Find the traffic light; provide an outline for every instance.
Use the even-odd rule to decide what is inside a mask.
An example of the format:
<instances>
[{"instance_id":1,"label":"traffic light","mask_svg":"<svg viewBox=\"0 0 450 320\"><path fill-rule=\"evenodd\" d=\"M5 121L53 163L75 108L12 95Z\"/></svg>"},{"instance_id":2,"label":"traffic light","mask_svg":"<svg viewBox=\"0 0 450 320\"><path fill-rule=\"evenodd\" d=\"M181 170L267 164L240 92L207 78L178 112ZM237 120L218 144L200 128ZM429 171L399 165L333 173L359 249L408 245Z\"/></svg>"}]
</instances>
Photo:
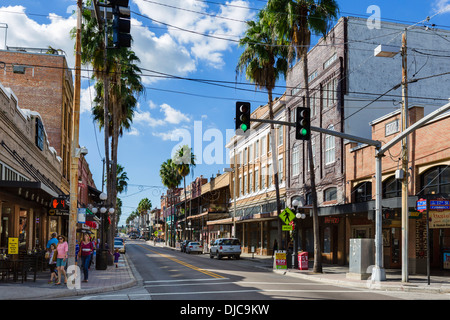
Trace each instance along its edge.
<instances>
[{"instance_id":1,"label":"traffic light","mask_svg":"<svg viewBox=\"0 0 450 320\"><path fill-rule=\"evenodd\" d=\"M131 37L130 30L131 24L130 15L129 0L109 0L109 4L113 6L113 42L115 48L131 47Z\"/></svg>"},{"instance_id":2,"label":"traffic light","mask_svg":"<svg viewBox=\"0 0 450 320\"><path fill-rule=\"evenodd\" d=\"M310 140L311 136L310 119L310 109L305 107L297 107L296 110L296 122L295 120L296 128L296 139L299 140Z\"/></svg>"},{"instance_id":3,"label":"traffic light","mask_svg":"<svg viewBox=\"0 0 450 320\"><path fill-rule=\"evenodd\" d=\"M250 114L251 112L250 103L246 102L236 102L236 130L240 129L244 132L246 132L249 128L250 130Z\"/></svg>"}]
</instances>

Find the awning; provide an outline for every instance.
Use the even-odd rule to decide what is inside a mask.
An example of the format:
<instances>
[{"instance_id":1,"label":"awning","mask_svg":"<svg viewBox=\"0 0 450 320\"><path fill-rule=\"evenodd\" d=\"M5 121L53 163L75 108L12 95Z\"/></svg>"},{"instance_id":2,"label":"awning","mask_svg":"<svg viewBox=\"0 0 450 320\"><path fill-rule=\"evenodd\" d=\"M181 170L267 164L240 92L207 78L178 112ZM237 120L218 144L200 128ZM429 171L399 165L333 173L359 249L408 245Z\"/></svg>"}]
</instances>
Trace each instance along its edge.
<instances>
[{"instance_id":1,"label":"awning","mask_svg":"<svg viewBox=\"0 0 450 320\"><path fill-rule=\"evenodd\" d=\"M5 185L6 188L11 188L18 192L19 190L16 188L27 188L37 190L43 190L46 194L50 194L52 197L65 196L64 192L54 183L31 164L26 161L25 158L20 156L16 151L9 148L4 141L1 141L0 144L16 161L35 181L1 181L8 184Z\"/></svg>"},{"instance_id":2,"label":"awning","mask_svg":"<svg viewBox=\"0 0 450 320\"><path fill-rule=\"evenodd\" d=\"M36 182L32 181L0 181L0 186L1 190L21 197L27 200L40 202L42 198L46 203L51 201L53 197L58 197L59 195L57 192L51 189L40 181Z\"/></svg>"}]
</instances>

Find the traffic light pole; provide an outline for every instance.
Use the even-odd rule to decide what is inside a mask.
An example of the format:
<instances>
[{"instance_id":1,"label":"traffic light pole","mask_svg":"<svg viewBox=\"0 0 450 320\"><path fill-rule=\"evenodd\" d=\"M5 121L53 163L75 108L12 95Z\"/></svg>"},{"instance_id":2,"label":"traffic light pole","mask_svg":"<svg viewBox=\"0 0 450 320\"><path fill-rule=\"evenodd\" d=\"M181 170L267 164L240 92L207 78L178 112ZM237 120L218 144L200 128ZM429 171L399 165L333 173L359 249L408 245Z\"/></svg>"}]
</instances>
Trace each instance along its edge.
<instances>
[{"instance_id":1,"label":"traffic light pole","mask_svg":"<svg viewBox=\"0 0 450 320\"><path fill-rule=\"evenodd\" d=\"M69 246L68 257L68 266L75 265L75 259L76 233L78 204L78 173L79 151L79 132L80 110L80 92L81 70L81 20L82 0L77 0L77 23L75 57L75 77L74 88L73 111L73 129L72 136L70 176L70 210L69 219L68 242Z\"/></svg>"}]
</instances>

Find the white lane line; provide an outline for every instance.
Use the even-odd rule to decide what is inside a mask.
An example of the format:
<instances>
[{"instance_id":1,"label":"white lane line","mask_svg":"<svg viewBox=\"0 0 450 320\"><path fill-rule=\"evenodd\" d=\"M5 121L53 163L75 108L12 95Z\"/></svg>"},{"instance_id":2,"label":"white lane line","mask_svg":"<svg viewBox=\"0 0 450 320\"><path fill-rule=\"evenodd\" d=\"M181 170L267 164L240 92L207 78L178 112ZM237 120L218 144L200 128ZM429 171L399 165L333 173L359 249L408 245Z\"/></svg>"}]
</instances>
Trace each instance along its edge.
<instances>
[{"instance_id":1,"label":"white lane line","mask_svg":"<svg viewBox=\"0 0 450 320\"><path fill-rule=\"evenodd\" d=\"M319 283L312 283L308 284L304 283L278 283L256 282L245 282L239 281L241 282L225 282L209 283L206 285L224 285L228 284L241 285L245 287L245 285L275 285L280 286L278 285L303 286L329 286L329 284ZM147 288L152 287L160 287L181 286L202 286L207 284L201 283L190 283L186 284L174 283L167 283L165 284L151 284L145 285L143 286ZM207 279L210 280L217 280L215 279ZM183 281L185 280L180 280Z\"/></svg>"},{"instance_id":2,"label":"white lane line","mask_svg":"<svg viewBox=\"0 0 450 320\"><path fill-rule=\"evenodd\" d=\"M338 293L375 293L370 290L365 291L345 290L337 290L335 291L325 290L273 290L255 289L253 290L241 290L219 291L207 291L199 292L201 291L183 292L178 292L156 293L150 293L151 296L177 295L190 295L213 294L220 294L241 293L257 292L276 293L325 293L329 294Z\"/></svg>"}]
</instances>

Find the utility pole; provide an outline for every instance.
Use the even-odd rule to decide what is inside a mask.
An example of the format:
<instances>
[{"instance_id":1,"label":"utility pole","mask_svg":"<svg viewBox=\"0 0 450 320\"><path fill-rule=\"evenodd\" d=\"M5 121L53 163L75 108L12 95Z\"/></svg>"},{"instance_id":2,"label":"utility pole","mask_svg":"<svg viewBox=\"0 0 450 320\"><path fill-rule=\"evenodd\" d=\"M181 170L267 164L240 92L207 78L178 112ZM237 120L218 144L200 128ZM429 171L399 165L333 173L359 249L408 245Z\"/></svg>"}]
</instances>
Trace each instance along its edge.
<instances>
[{"instance_id":1,"label":"utility pole","mask_svg":"<svg viewBox=\"0 0 450 320\"><path fill-rule=\"evenodd\" d=\"M402 261L402 282L408 282L408 205L408 137L406 134L402 141L402 168L403 172L402 189ZM406 28L402 36L402 47L401 51L402 59L402 107L401 132L403 132L407 129L408 123L408 89L407 66L407 37L406 32Z\"/></svg>"},{"instance_id":2,"label":"utility pole","mask_svg":"<svg viewBox=\"0 0 450 320\"><path fill-rule=\"evenodd\" d=\"M81 74L81 28L82 6L82 0L77 0L77 23L75 57L75 79L74 88L73 111L73 125L71 153L70 180L70 204L69 227L68 235L69 253L68 251L69 256L68 265L75 265L76 228L77 224L78 194L78 163L80 154L79 145L79 132L80 110L80 96Z\"/></svg>"}]
</instances>

